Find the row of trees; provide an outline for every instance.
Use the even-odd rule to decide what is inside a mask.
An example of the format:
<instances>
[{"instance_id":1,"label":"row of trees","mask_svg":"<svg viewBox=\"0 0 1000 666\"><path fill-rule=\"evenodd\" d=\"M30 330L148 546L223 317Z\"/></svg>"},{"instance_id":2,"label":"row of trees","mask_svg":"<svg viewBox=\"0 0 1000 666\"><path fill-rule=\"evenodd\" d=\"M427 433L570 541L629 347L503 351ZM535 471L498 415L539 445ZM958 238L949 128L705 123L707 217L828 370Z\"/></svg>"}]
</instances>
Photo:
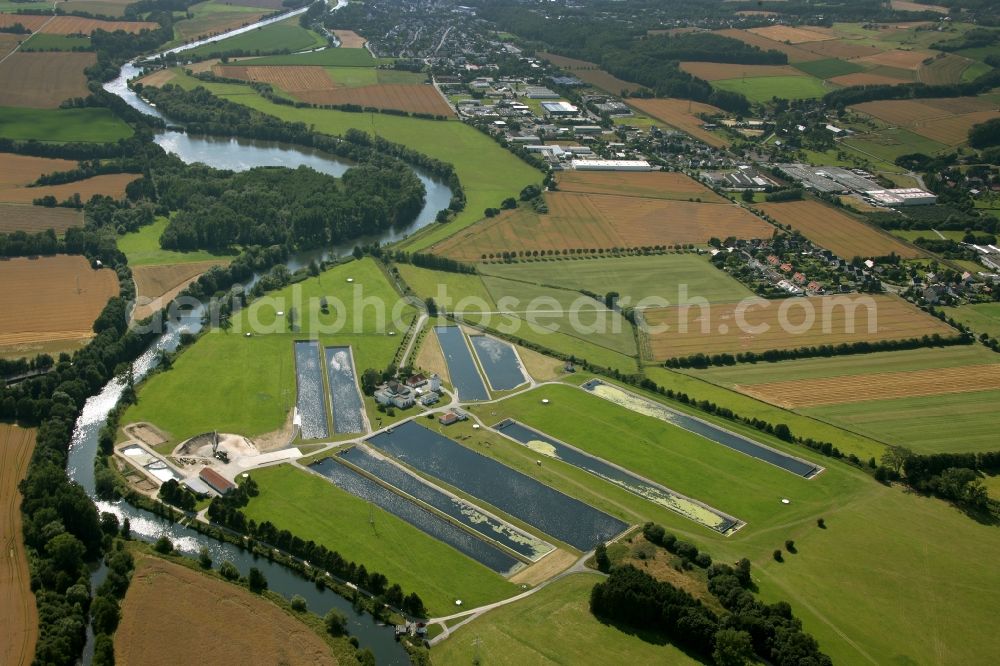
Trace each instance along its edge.
<instances>
[{"instance_id":1,"label":"row of trees","mask_svg":"<svg viewBox=\"0 0 1000 666\"><path fill-rule=\"evenodd\" d=\"M889 446L883 455L875 477L882 481L899 480L919 491L929 493L954 503L962 508L976 512L987 512L999 508L989 499L987 490L979 473L993 474L1000 471L1000 451L972 453L945 453L920 455L903 446Z\"/></svg>"},{"instance_id":2,"label":"row of trees","mask_svg":"<svg viewBox=\"0 0 1000 666\"><path fill-rule=\"evenodd\" d=\"M975 341L973 337L965 333L946 338L936 333L918 338L891 340L861 341L834 345L823 345L784 349L767 350L763 352L752 352L709 354L699 353L687 356L668 359L664 364L667 368L694 368L699 369L715 366L731 366L740 363L774 362L786 360L872 353L886 351L971 344Z\"/></svg>"}]
</instances>

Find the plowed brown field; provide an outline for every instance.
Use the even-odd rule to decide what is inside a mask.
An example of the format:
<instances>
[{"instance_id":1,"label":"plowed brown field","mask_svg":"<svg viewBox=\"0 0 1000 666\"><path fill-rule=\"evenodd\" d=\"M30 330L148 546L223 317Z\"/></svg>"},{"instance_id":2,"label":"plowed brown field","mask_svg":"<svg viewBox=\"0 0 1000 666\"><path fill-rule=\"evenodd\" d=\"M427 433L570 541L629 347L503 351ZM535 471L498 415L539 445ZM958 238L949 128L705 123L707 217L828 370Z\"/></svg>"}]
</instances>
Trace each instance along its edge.
<instances>
[{"instance_id":1,"label":"plowed brown field","mask_svg":"<svg viewBox=\"0 0 1000 666\"><path fill-rule=\"evenodd\" d=\"M922 66L918 71L918 80L931 85L942 85L960 83L964 71L976 61L950 53L936 59L929 65Z\"/></svg>"},{"instance_id":2,"label":"plowed brown field","mask_svg":"<svg viewBox=\"0 0 1000 666\"><path fill-rule=\"evenodd\" d=\"M59 255L49 257L0 259L0 282L4 287L0 292L0 350L43 342L64 342L72 346L93 336L92 325L109 299L119 293L117 275L109 269L93 270L84 257Z\"/></svg>"},{"instance_id":3,"label":"plowed brown field","mask_svg":"<svg viewBox=\"0 0 1000 666\"><path fill-rule=\"evenodd\" d=\"M58 207L52 208L22 204L0 204L0 233L9 233L15 231L23 231L31 233L52 229L58 234L62 234L69 228L75 226L83 226L83 212L79 210Z\"/></svg>"},{"instance_id":4,"label":"plowed brown field","mask_svg":"<svg viewBox=\"0 0 1000 666\"><path fill-rule=\"evenodd\" d=\"M561 69L568 70L575 76L590 85L610 93L618 95L625 91L631 92L641 89L640 85L622 80L605 71L596 63L580 60L546 52L539 52L538 56L550 62Z\"/></svg>"},{"instance_id":5,"label":"plowed brown field","mask_svg":"<svg viewBox=\"0 0 1000 666\"><path fill-rule=\"evenodd\" d=\"M29 567L23 541L21 514L21 495L17 486L25 475L35 444L35 431L0 422L0 518L0 561L0 618L0 663L19 666L32 663L38 632L38 619L34 596L31 590Z\"/></svg>"},{"instance_id":6,"label":"plowed brown field","mask_svg":"<svg viewBox=\"0 0 1000 666\"><path fill-rule=\"evenodd\" d=\"M837 39L838 35L829 29L816 27L803 28L779 25L751 28L746 31L776 42L786 42L792 44L796 44Z\"/></svg>"},{"instance_id":7,"label":"plowed brown field","mask_svg":"<svg viewBox=\"0 0 1000 666\"><path fill-rule=\"evenodd\" d=\"M304 624L270 602L242 588L177 564L148 556L137 557L135 572L122 605L122 619L114 637L115 661L121 666L169 666L173 664L210 664L218 666L235 666L249 663L300 666L328 665L337 663L328 645Z\"/></svg>"},{"instance_id":8,"label":"plowed brown field","mask_svg":"<svg viewBox=\"0 0 1000 666\"><path fill-rule=\"evenodd\" d=\"M352 104L383 109L395 109L411 112L447 116L453 115L451 108L433 86L417 84L390 84L386 85L365 86L351 88L345 87L328 90L305 91L293 93L297 98L310 103L321 105L335 105Z\"/></svg>"},{"instance_id":9,"label":"plowed brown field","mask_svg":"<svg viewBox=\"0 0 1000 666\"><path fill-rule=\"evenodd\" d=\"M133 319L140 320L160 309L174 298L196 278L213 266L228 263L228 261L212 261L165 265L137 266L133 268L133 276L139 301L133 314ZM153 302L143 303L141 299L149 299Z\"/></svg>"},{"instance_id":10,"label":"plowed brown field","mask_svg":"<svg viewBox=\"0 0 1000 666\"><path fill-rule=\"evenodd\" d=\"M79 163L69 160L34 157L11 153L0 153L0 190L12 187L27 185L35 181L38 177L55 172L75 169Z\"/></svg>"},{"instance_id":11,"label":"plowed brown field","mask_svg":"<svg viewBox=\"0 0 1000 666\"><path fill-rule=\"evenodd\" d=\"M803 72L793 67L785 65L745 65L699 62L682 62L680 65L682 70L707 81L711 81L738 78L747 78L773 76L808 76Z\"/></svg>"},{"instance_id":12,"label":"plowed brown field","mask_svg":"<svg viewBox=\"0 0 1000 666\"><path fill-rule=\"evenodd\" d=\"M558 188L564 192L571 192L631 196L655 199L685 200L699 198L702 202L727 203L727 200L697 181L682 173L657 171L645 172L594 172L569 170L558 173Z\"/></svg>"},{"instance_id":13,"label":"plowed brown field","mask_svg":"<svg viewBox=\"0 0 1000 666\"><path fill-rule=\"evenodd\" d=\"M667 331L650 334L650 348L655 361L701 353L710 355L719 353L762 352L769 350L869 341L910 339L938 333L944 337L954 337L956 330L894 295L851 295L785 299L776 301L753 299L744 303L715 304L703 308L696 306L687 308L678 306L644 310L645 320L651 327L667 325Z\"/></svg>"},{"instance_id":14,"label":"plowed brown field","mask_svg":"<svg viewBox=\"0 0 1000 666\"><path fill-rule=\"evenodd\" d=\"M89 96L84 69L97 61L94 53L64 52L36 52L28 53L17 51L0 64L0 106L9 106L39 108L55 108L68 98Z\"/></svg>"},{"instance_id":15,"label":"plowed brown field","mask_svg":"<svg viewBox=\"0 0 1000 666\"><path fill-rule=\"evenodd\" d=\"M923 370L796 380L750 385L736 385L736 390L773 404L789 409L880 400L993 390L1000 389L1000 364L928 369Z\"/></svg>"},{"instance_id":16,"label":"plowed brown field","mask_svg":"<svg viewBox=\"0 0 1000 666\"><path fill-rule=\"evenodd\" d=\"M732 205L617 196L553 192L545 197L551 212L541 215L523 208L477 223L434 247L435 252L463 261L479 261L485 255L514 251L629 248L662 245L703 244L713 237L759 238L772 236L773 227L738 206Z\"/></svg>"},{"instance_id":17,"label":"plowed brown field","mask_svg":"<svg viewBox=\"0 0 1000 666\"><path fill-rule=\"evenodd\" d=\"M944 14L948 13L948 8L943 6L911 2L903 0L891 0L890 4L892 9L898 11L911 11L915 12L928 11Z\"/></svg>"},{"instance_id":18,"label":"plowed brown field","mask_svg":"<svg viewBox=\"0 0 1000 666\"><path fill-rule=\"evenodd\" d=\"M833 40L800 44L800 47L823 58L833 58L850 59L876 55L882 51L876 47L857 43L851 40L838 39Z\"/></svg>"},{"instance_id":19,"label":"plowed brown field","mask_svg":"<svg viewBox=\"0 0 1000 666\"><path fill-rule=\"evenodd\" d=\"M349 30L334 30L332 31L340 42L342 48L363 48L367 42L367 40L353 31Z\"/></svg>"},{"instance_id":20,"label":"plowed brown field","mask_svg":"<svg viewBox=\"0 0 1000 666\"><path fill-rule=\"evenodd\" d=\"M791 63L802 62L822 59L826 57L806 50L795 45L778 42L748 31L739 29L723 29L715 33L738 40L765 50L775 50L785 53Z\"/></svg>"},{"instance_id":21,"label":"plowed brown field","mask_svg":"<svg viewBox=\"0 0 1000 666\"><path fill-rule=\"evenodd\" d=\"M874 65L894 67L902 69L914 70L918 70L922 65L925 60L934 56L934 52L924 51L910 51L898 49L856 59L861 63L867 63Z\"/></svg>"},{"instance_id":22,"label":"plowed brown field","mask_svg":"<svg viewBox=\"0 0 1000 666\"><path fill-rule=\"evenodd\" d=\"M62 35L79 34L89 35L97 29L113 32L120 30L131 33L137 33L144 29L154 30L160 27L157 23L141 21L109 21L73 16L58 16L54 17L43 15L0 14L0 27L9 27L19 23L33 32L38 31L47 34L58 34Z\"/></svg>"},{"instance_id":23,"label":"plowed brown field","mask_svg":"<svg viewBox=\"0 0 1000 666\"><path fill-rule=\"evenodd\" d=\"M124 197L126 185L139 177L140 174L107 174L59 185L32 187L0 186L0 202L15 203L31 203L34 199L52 195L60 202L70 197L74 194L79 194L83 202L87 201L95 194L101 194L120 199Z\"/></svg>"},{"instance_id":24,"label":"plowed brown field","mask_svg":"<svg viewBox=\"0 0 1000 666\"><path fill-rule=\"evenodd\" d=\"M161 69L144 76L137 81L144 86L160 87L171 81L176 77L176 73L174 71L167 69Z\"/></svg>"},{"instance_id":25,"label":"plowed brown field","mask_svg":"<svg viewBox=\"0 0 1000 666\"><path fill-rule=\"evenodd\" d=\"M815 201L799 201L793 202L762 204L758 207L781 224L790 225L818 245L830 250L842 258L849 260L856 256L867 257L886 256L893 252L904 258L914 258L922 255L918 250L902 243L897 239L881 232L831 207Z\"/></svg>"},{"instance_id":26,"label":"plowed brown field","mask_svg":"<svg viewBox=\"0 0 1000 666\"><path fill-rule=\"evenodd\" d=\"M688 134L713 147L724 147L729 145L730 141L725 137L703 129L704 121L696 115L700 113L713 114L725 114L719 109L711 105L679 99L648 99L630 98L628 103L642 112L662 122Z\"/></svg>"},{"instance_id":27,"label":"plowed brown field","mask_svg":"<svg viewBox=\"0 0 1000 666\"><path fill-rule=\"evenodd\" d=\"M230 65L217 65L212 68L213 72L219 76L249 81L268 83L288 92L317 91L331 90L339 87L330 77L324 67L312 66L252 66Z\"/></svg>"},{"instance_id":28,"label":"plowed brown field","mask_svg":"<svg viewBox=\"0 0 1000 666\"><path fill-rule=\"evenodd\" d=\"M845 87L867 85L894 85L908 81L901 79L869 72L860 72L857 73L839 76L828 79L831 82Z\"/></svg>"}]
</instances>

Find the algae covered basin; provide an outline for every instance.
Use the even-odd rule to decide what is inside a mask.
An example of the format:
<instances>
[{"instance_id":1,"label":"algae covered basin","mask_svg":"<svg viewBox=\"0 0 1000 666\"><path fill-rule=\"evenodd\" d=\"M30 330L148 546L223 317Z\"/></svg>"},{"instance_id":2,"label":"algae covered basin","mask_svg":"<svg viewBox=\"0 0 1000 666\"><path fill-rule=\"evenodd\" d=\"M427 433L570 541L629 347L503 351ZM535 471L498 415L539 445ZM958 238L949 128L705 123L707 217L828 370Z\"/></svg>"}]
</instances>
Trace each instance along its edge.
<instances>
[{"instance_id":1,"label":"algae covered basin","mask_svg":"<svg viewBox=\"0 0 1000 666\"><path fill-rule=\"evenodd\" d=\"M318 341L295 341L294 348L297 395L297 407L300 419L300 431L303 439L314 439L327 437L329 433L320 356L320 350Z\"/></svg>"},{"instance_id":2,"label":"algae covered basin","mask_svg":"<svg viewBox=\"0 0 1000 666\"><path fill-rule=\"evenodd\" d=\"M413 421L408 421L367 440L370 445L394 457L421 472L434 477L497 508L582 551L587 551L624 531L626 523L587 504L547 486L527 475L471 450Z\"/></svg>"},{"instance_id":3,"label":"algae covered basin","mask_svg":"<svg viewBox=\"0 0 1000 666\"><path fill-rule=\"evenodd\" d=\"M634 394L616 386L610 385L595 379L583 384L584 389L602 398L638 413L665 421L709 440L781 468L796 475L811 478L823 470L821 466L779 451L710 423Z\"/></svg>"},{"instance_id":4,"label":"algae covered basin","mask_svg":"<svg viewBox=\"0 0 1000 666\"><path fill-rule=\"evenodd\" d=\"M513 389L527 381L516 352L511 344L486 335L474 335L469 338L490 385L495 391L509 390Z\"/></svg>"},{"instance_id":5,"label":"algae covered basin","mask_svg":"<svg viewBox=\"0 0 1000 666\"><path fill-rule=\"evenodd\" d=\"M739 526L742 522L720 511L637 475L612 463L586 453L511 419L507 419L494 426L497 431L542 455L561 460L605 480L649 501L676 512L692 520L724 534Z\"/></svg>"},{"instance_id":6,"label":"algae covered basin","mask_svg":"<svg viewBox=\"0 0 1000 666\"><path fill-rule=\"evenodd\" d=\"M342 490L370 502L410 524L429 535L443 542L500 574L506 574L520 563L516 558L497 547L477 537L331 458L314 463L310 468L325 477ZM336 511L336 507L331 507L331 511Z\"/></svg>"},{"instance_id":7,"label":"algae covered basin","mask_svg":"<svg viewBox=\"0 0 1000 666\"><path fill-rule=\"evenodd\" d=\"M357 384L351 348L346 346L326 347L325 352L334 430L338 434L365 432L364 408Z\"/></svg>"},{"instance_id":8,"label":"algae covered basin","mask_svg":"<svg viewBox=\"0 0 1000 666\"><path fill-rule=\"evenodd\" d=\"M471 353L460 328L453 326L436 326L435 330L448 367L448 371L452 382L461 400L468 401L489 400L489 396Z\"/></svg>"}]
</instances>

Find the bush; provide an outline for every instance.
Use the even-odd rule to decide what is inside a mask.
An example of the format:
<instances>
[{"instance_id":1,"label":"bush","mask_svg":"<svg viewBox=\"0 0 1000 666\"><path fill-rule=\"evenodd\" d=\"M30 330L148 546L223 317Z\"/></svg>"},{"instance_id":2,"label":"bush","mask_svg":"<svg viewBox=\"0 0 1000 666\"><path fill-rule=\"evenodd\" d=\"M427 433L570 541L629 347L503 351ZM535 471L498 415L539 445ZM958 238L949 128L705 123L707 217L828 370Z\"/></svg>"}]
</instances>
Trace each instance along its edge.
<instances>
[{"instance_id":1,"label":"bush","mask_svg":"<svg viewBox=\"0 0 1000 666\"><path fill-rule=\"evenodd\" d=\"M234 581L238 579L240 575L238 570L234 564L228 560L223 562L219 569L220 575L227 580Z\"/></svg>"},{"instance_id":2,"label":"bush","mask_svg":"<svg viewBox=\"0 0 1000 666\"><path fill-rule=\"evenodd\" d=\"M611 564L609 556L608 556L606 544L600 542L595 549L595 559L596 565L599 571L606 573L610 571Z\"/></svg>"},{"instance_id":3,"label":"bush","mask_svg":"<svg viewBox=\"0 0 1000 666\"><path fill-rule=\"evenodd\" d=\"M324 624L327 631L330 635L336 637L343 636L347 631L347 619L345 615L336 609L331 609L324 617Z\"/></svg>"},{"instance_id":4,"label":"bush","mask_svg":"<svg viewBox=\"0 0 1000 666\"><path fill-rule=\"evenodd\" d=\"M773 557L776 561L781 562L783 562L783 558L782 551L779 549L773 551Z\"/></svg>"},{"instance_id":5,"label":"bush","mask_svg":"<svg viewBox=\"0 0 1000 666\"><path fill-rule=\"evenodd\" d=\"M207 570L212 568L213 562L208 550L207 547L202 547L199 552L199 564L201 568Z\"/></svg>"},{"instance_id":6,"label":"bush","mask_svg":"<svg viewBox=\"0 0 1000 666\"><path fill-rule=\"evenodd\" d=\"M154 550L159 553L164 554L170 554L173 550L173 546L171 541L165 536L160 536L157 540L154 545Z\"/></svg>"},{"instance_id":7,"label":"bush","mask_svg":"<svg viewBox=\"0 0 1000 666\"><path fill-rule=\"evenodd\" d=\"M292 609L297 612L305 612L307 609L307 601L302 596L298 595L294 595L291 600L290 603Z\"/></svg>"},{"instance_id":8,"label":"bush","mask_svg":"<svg viewBox=\"0 0 1000 666\"><path fill-rule=\"evenodd\" d=\"M817 519L817 526L822 529L825 529L826 527L825 523L825 519L821 517Z\"/></svg>"},{"instance_id":9,"label":"bush","mask_svg":"<svg viewBox=\"0 0 1000 666\"><path fill-rule=\"evenodd\" d=\"M248 584L250 591L258 594L267 589L268 586L266 578L260 570L255 567L252 567L249 572L248 579Z\"/></svg>"},{"instance_id":10,"label":"bush","mask_svg":"<svg viewBox=\"0 0 1000 666\"><path fill-rule=\"evenodd\" d=\"M795 546L794 540L785 540L785 548L788 552L793 554L797 552Z\"/></svg>"}]
</instances>

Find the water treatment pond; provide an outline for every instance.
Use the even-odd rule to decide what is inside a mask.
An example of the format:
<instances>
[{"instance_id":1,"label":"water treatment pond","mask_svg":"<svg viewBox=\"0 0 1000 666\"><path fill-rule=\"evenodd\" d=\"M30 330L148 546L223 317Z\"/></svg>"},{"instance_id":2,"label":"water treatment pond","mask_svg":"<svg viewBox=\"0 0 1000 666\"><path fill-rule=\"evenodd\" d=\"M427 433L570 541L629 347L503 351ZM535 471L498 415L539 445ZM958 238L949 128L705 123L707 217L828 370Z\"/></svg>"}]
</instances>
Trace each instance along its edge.
<instances>
[{"instance_id":1,"label":"water treatment pond","mask_svg":"<svg viewBox=\"0 0 1000 666\"><path fill-rule=\"evenodd\" d=\"M513 389L527 381L526 377L514 348L511 344L486 335L474 335L469 338L490 385L493 390L500 391Z\"/></svg>"},{"instance_id":2,"label":"water treatment pond","mask_svg":"<svg viewBox=\"0 0 1000 666\"><path fill-rule=\"evenodd\" d=\"M517 553L533 561L537 560L554 549L552 545L519 529L469 502L445 492L364 445L360 445L337 454L342 458L394 487L442 512L488 539L496 541Z\"/></svg>"},{"instance_id":3,"label":"water treatment pond","mask_svg":"<svg viewBox=\"0 0 1000 666\"><path fill-rule=\"evenodd\" d=\"M443 542L500 574L506 574L520 563L516 558L497 547L469 533L444 519L331 458L327 458L309 467L328 479L339 488L355 496L372 503L429 535ZM336 511L336 507L331 507L331 511Z\"/></svg>"},{"instance_id":4,"label":"water treatment pond","mask_svg":"<svg viewBox=\"0 0 1000 666\"><path fill-rule=\"evenodd\" d=\"M742 522L715 509L654 482L644 479L625 469L559 441L543 433L511 419L507 419L494 426L494 429L540 454L561 460L609 482L649 501L680 514L689 519L724 534L739 526Z\"/></svg>"},{"instance_id":5,"label":"water treatment pond","mask_svg":"<svg viewBox=\"0 0 1000 666\"><path fill-rule=\"evenodd\" d=\"M326 362L333 417L334 432L339 434L350 433L364 433L366 429L364 415L364 407L357 383L351 348L347 346L326 347Z\"/></svg>"},{"instance_id":6,"label":"water treatment pond","mask_svg":"<svg viewBox=\"0 0 1000 666\"><path fill-rule=\"evenodd\" d=\"M628 526L624 522L543 484L535 479L467 448L413 421L408 421L367 440L370 445L413 467L495 507L582 551L586 551L622 532Z\"/></svg>"},{"instance_id":7,"label":"water treatment pond","mask_svg":"<svg viewBox=\"0 0 1000 666\"><path fill-rule=\"evenodd\" d=\"M318 341L296 341L294 345L297 391L297 408L300 419L300 431L303 439L315 439L328 437L329 428L324 396L324 386L320 361L320 350Z\"/></svg>"},{"instance_id":8,"label":"water treatment pond","mask_svg":"<svg viewBox=\"0 0 1000 666\"><path fill-rule=\"evenodd\" d=\"M593 394L640 414L657 418L734 450L774 465L794 474L810 479L825 468L782 452L692 416L679 412L659 403L646 399L617 387L605 383L595 379L584 384L583 388Z\"/></svg>"},{"instance_id":9,"label":"water treatment pond","mask_svg":"<svg viewBox=\"0 0 1000 666\"><path fill-rule=\"evenodd\" d=\"M449 375L459 397L463 401L489 400L489 396L471 353L460 328L453 326L436 326L435 331L438 337L448 368Z\"/></svg>"}]
</instances>

